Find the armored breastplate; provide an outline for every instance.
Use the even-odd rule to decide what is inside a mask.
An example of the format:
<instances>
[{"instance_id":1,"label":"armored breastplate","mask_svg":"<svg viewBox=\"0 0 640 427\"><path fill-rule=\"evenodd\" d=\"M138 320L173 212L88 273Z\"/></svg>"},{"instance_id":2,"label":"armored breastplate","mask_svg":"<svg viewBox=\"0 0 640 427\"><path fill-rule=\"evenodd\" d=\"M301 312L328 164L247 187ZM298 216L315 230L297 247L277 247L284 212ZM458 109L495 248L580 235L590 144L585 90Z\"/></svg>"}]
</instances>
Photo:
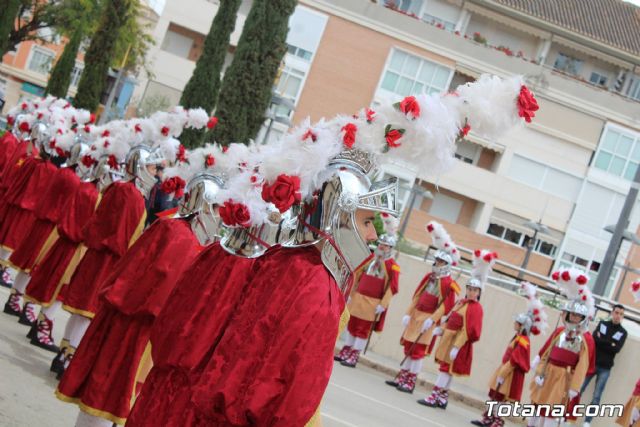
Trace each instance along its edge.
<instances>
[{"instance_id":1,"label":"armored breastplate","mask_svg":"<svg viewBox=\"0 0 640 427\"><path fill-rule=\"evenodd\" d=\"M441 295L441 291L439 281L433 276L435 275L431 275L425 288L425 292L426 292L438 298L438 300L440 299Z\"/></svg>"},{"instance_id":2,"label":"armored breastplate","mask_svg":"<svg viewBox=\"0 0 640 427\"><path fill-rule=\"evenodd\" d=\"M564 330L560 335L558 340L557 347L561 348L568 351L575 353L580 353L581 348L583 339L582 335L574 335Z\"/></svg>"},{"instance_id":3,"label":"armored breastplate","mask_svg":"<svg viewBox=\"0 0 640 427\"><path fill-rule=\"evenodd\" d=\"M367 269L366 274L375 277L379 278L383 278L385 277L385 273L384 269L383 260L377 257L368 265Z\"/></svg>"}]
</instances>

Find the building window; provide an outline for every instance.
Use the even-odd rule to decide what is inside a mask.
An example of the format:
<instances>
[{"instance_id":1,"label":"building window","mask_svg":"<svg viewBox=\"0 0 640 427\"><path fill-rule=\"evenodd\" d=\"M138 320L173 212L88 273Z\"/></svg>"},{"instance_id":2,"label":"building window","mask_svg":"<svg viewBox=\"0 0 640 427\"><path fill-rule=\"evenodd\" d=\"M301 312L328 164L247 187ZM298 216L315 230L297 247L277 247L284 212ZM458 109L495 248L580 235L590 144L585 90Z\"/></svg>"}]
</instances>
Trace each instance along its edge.
<instances>
[{"instance_id":1,"label":"building window","mask_svg":"<svg viewBox=\"0 0 640 427\"><path fill-rule=\"evenodd\" d=\"M34 46L31 52L31 56L29 60L27 68L31 71L45 75L49 73L55 56L53 52Z\"/></svg>"},{"instance_id":2,"label":"building window","mask_svg":"<svg viewBox=\"0 0 640 427\"><path fill-rule=\"evenodd\" d=\"M426 22L431 24L436 25L440 24L443 28L449 31L454 31L456 23L447 21L437 17L425 12L422 17L422 20Z\"/></svg>"},{"instance_id":3,"label":"building window","mask_svg":"<svg viewBox=\"0 0 640 427\"><path fill-rule=\"evenodd\" d=\"M597 85L602 86L606 86L608 78L608 77L597 72L592 72L589 81L594 84Z\"/></svg>"},{"instance_id":4,"label":"building window","mask_svg":"<svg viewBox=\"0 0 640 427\"><path fill-rule=\"evenodd\" d=\"M628 96L633 99L640 100L640 76L634 75L634 77L631 81L631 83L628 88L627 91L627 96Z\"/></svg>"},{"instance_id":5,"label":"building window","mask_svg":"<svg viewBox=\"0 0 640 427\"><path fill-rule=\"evenodd\" d=\"M389 7L396 10L399 10L406 13L413 14L417 14L422 6L423 0L385 0L385 6Z\"/></svg>"},{"instance_id":6,"label":"building window","mask_svg":"<svg viewBox=\"0 0 640 427\"><path fill-rule=\"evenodd\" d=\"M457 145L455 156L458 159L466 163L476 165L480 154L482 150L480 146L465 140L461 140Z\"/></svg>"},{"instance_id":7,"label":"building window","mask_svg":"<svg viewBox=\"0 0 640 427\"><path fill-rule=\"evenodd\" d=\"M487 234L496 237L501 240L526 248L529 242L532 237L522 232L498 223L491 222L487 230ZM557 246L554 244L541 239L540 237L537 237L536 242L532 250L534 252L551 257L555 256L557 252Z\"/></svg>"},{"instance_id":8,"label":"building window","mask_svg":"<svg viewBox=\"0 0 640 427\"><path fill-rule=\"evenodd\" d=\"M288 46L288 52L289 54L303 59L307 61L310 61L312 57L312 52L309 51L295 46L289 45Z\"/></svg>"},{"instance_id":9,"label":"building window","mask_svg":"<svg viewBox=\"0 0 640 427\"><path fill-rule=\"evenodd\" d=\"M514 155L509 168L508 176L517 181L558 197L571 201L575 201L579 192L581 184L581 180L577 177L535 161L516 154Z\"/></svg>"},{"instance_id":10,"label":"building window","mask_svg":"<svg viewBox=\"0 0 640 427\"><path fill-rule=\"evenodd\" d=\"M81 63L77 62L74 67L72 73L71 82L71 86L76 87L78 86L84 67L85 66Z\"/></svg>"},{"instance_id":11,"label":"building window","mask_svg":"<svg viewBox=\"0 0 640 427\"><path fill-rule=\"evenodd\" d=\"M195 41L194 38L176 31L170 28L167 31L161 46L161 50L168 52L185 59L189 59L190 53ZM172 27L177 30L180 31L179 27Z\"/></svg>"},{"instance_id":12,"label":"building window","mask_svg":"<svg viewBox=\"0 0 640 427\"><path fill-rule=\"evenodd\" d=\"M558 53L553 68L560 71L570 74L577 75L579 72L583 63L583 61L566 54L562 53Z\"/></svg>"},{"instance_id":13,"label":"building window","mask_svg":"<svg viewBox=\"0 0 640 427\"><path fill-rule=\"evenodd\" d=\"M454 224L457 223L463 206L463 201L437 192L434 196L429 212L433 216L440 218Z\"/></svg>"},{"instance_id":14,"label":"building window","mask_svg":"<svg viewBox=\"0 0 640 427\"><path fill-rule=\"evenodd\" d=\"M452 70L448 68L407 53L397 49L393 49L390 58L383 74L383 78L381 84L381 89L391 94L402 97L424 93L428 94L439 93L445 91L452 74Z\"/></svg>"},{"instance_id":15,"label":"building window","mask_svg":"<svg viewBox=\"0 0 640 427\"><path fill-rule=\"evenodd\" d=\"M302 86L305 73L302 71L288 66L284 66L278 79L275 91L279 95L290 100L295 104L296 104L301 91ZM288 117L292 112L283 106L278 106L276 110L276 115L286 116Z\"/></svg>"},{"instance_id":16,"label":"building window","mask_svg":"<svg viewBox=\"0 0 640 427\"><path fill-rule=\"evenodd\" d=\"M628 180L633 180L637 168L640 163L640 139L637 134L625 133L616 129L607 127L601 139L593 165L597 168L617 176L622 177Z\"/></svg>"}]
</instances>

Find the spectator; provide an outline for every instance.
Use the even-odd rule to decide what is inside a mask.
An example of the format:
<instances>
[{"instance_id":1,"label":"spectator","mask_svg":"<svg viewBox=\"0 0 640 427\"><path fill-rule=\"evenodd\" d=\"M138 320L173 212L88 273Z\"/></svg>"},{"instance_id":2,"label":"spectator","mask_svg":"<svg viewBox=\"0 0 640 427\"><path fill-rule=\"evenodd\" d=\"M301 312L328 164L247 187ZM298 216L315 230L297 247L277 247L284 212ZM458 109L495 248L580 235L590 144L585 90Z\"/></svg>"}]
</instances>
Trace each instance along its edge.
<instances>
[{"instance_id":1,"label":"spectator","mask_svg":"<svg viewBox=\"0 0 640 427\"><path fill-rule=\"evenodd\" d=\"M614 359L616 355L622 348L625 342L627 336L627 332L621 324L624 316L624 306L617 304L613 307L610 320L602 320L594 330L593 335L596 348L596 373L587 376L581 390L582 395L595 375L596 381L594 394L591 403L593 405L599 404L602 395L614 363ZM593 417L586 417L584 427L589 427Z\"/></svg>"},{"instance_id":2,"label":"spectator","mask_svg":"<svg viewBox=\"0 0 640 427\"><path fill-rule=\"evenodd\" d=\"M162 177L164 170L164 166L158 166L156 174L156 183L150 192L150 196L147 202L147 215L146 226L148 226L154 222L157 218L158 213L171 209L178 205L178 200L172 198L161 189L162 181Z\"/></svg>"}]
</instances>

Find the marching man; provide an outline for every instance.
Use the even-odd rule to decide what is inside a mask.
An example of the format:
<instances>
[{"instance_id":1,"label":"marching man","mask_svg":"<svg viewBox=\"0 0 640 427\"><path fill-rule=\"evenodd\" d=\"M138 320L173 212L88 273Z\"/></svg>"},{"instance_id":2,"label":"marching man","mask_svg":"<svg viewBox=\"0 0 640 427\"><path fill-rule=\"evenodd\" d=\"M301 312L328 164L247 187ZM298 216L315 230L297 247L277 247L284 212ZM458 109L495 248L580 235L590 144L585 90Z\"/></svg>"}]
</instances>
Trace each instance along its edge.
<instances>
[{"instance_id":1,"label":"marching man","mask_svg":"<svg viewBox=\"0 0 640 427\"><path fill-rule=\"evenodd\" d=\"M590 360L590 356L587 343L583 335L590 316L594 315L594 301L590 291L586 285L588 281L587 275L577 269L564 269L553 274L553 278L564 286L569 299L565 304L562 310L562 319L564 326L556 329L548 339L541 351L540 362L536 359L534 363L537 367L535 377L530 387L532 403L539 405L565 405L567 414L571 414L572 406L568 403L577 396L588 371ZM557 425L558 420L551 417L531 417L528 422L528 427L548 427Z\"/></svg>"},{"instance_id":2,"label":"marching man","mask_svg":"<svg viewBox=\"0 0 640 427\"><path fill-rule=\"evenodd\" d=\"M460 290L458 285L451 276L450 266L458 264L459 255L454 243L442 225L433 221L427 225L427 230L431 233L433 245L437 248L434 264L431 271L422 279L415 292L411 303L402 321L405 328L400 342L404 347L405 358L401 366L401 370L394 380L387 380L387 384L396 387L398 391L412 393L415 387L417 376L421 370L424 357L431 354L434 325L438 325L442 317L449 314L455 303L456 296Z\"/></svg>"},{"instance_id":3,"label":"marching man","mask_svg":"<svg viewBox=\"0 0 640 427\"><path fill-rule=\"evenodd\" d=\"M522 282L522 288L528 300L527 311L515 316L514 328L516 333L506 350L502 359L502 363L491 378L489 396L493 401L502 402L509 402L520 401L524 384L524 378L530 367L530 334L537 335L547 327L547 316L543 309L543 304L536 296L536 287L528 282ZM504 420L495 414L485 411L481 420L471 421L472 424L483 427L500 427L504 426Z\"/></svg>"},{"instance_id":4,"label":"marching man","mask_svg":"<svg viewBox=\"0 0 640 427\"><path fill-rule=\"evenodd\" d=\"M434 331L434 335L443 335L435 352L435 361L440 364L439 374L431 394L426 398L418 400L418 403L426 406L446 409L448 402L448 393L453 375L460 376L470 376L473 353L473 344L480 339L483 317L483 310L479 300L486 280L497 257L497 253L486 250L475 250L474 255L471 276L466 286L466 294L465 298L457 302L451 313L447 318L443 326Z\"/></svg>"},{"instance_id":5,"label":"marching man","mask_svg":"<svg viewBox=\"0 0 640 427\"><path fill-rule=\"evenodd\" d=\"M343 366L355 367L358 361L360 352L364 350L369 339L372 331L379 332L383 330L385 316L391 299L398 291L400 267L393 258L393 249L396 244L397 219L387 215L382 215L385 233L380 236L374 258L355 273L354 284L347 306L350 316L347 328L345 345L337 356L333 360L340 361Z\"/></svg>"},{"instance_id":6,"label":"marching man","mask_svg":"<svg viewBox=\"0 0 640 427\"><path fill-rule=\"evenodd\" d=\"M624 427L640 427L640 380L638 380L633 391L632 395L626 404L623 412L622 416L617 419L616 423Z\"/></svg>"}]
</instances>

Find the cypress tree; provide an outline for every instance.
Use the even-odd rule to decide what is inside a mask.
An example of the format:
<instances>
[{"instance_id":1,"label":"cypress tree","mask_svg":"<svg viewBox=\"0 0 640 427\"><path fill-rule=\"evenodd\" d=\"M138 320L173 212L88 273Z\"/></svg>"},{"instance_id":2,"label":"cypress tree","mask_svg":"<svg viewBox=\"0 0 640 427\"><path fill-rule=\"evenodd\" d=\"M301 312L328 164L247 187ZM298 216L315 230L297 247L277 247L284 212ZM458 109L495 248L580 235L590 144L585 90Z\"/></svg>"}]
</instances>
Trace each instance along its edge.
<instances>
[{"instance_id":1,"label":"cypress tree","mask_svg":"<svg viewBox=\"0 0 640 427\"><path fill-rule=\"evenodd\" d=\"M71 82L73 69L83 36L81 31L75 31L65 46L62 54L56 63L50 75L45 92L46 93L61 98L66 98Z\"/></svg>"},{"instance_id":2,"label":"cypress tree","mask_svg":"<svg viewBox=\"0 0 640 427\"><path fill-rule=\"evenodd\" d=\"M12 30L14 27L17 16L20 8L21 2L20 0L0 0L0 10L2 11L0 14L0 58L6 53L9 42L9 38Z\"/></svg>"},{"instance_id":3,"label":"cypress tree","mask_svg":"<svg viewBox=\"0 0 640 427\"><path fill-rule=\"evenodd\" d=\"M197 63L194 71L181 96L180 105L186 108L204 108L208 113L214 109L220 86L220 75L228 48L231 34L234 30L238 10L242 0L220 0L219 8L204 43L203 52ZM185 129L181 137L182 143L189 148L193 148L203 145L205 130Z\"/></svg>"},{"instance_id":4,"label":"cypress tree","mask_svg":"<svg viewBox=\"0 0 640 427\"><path fill-rule=\"evenodd\" d=\"M98 27L95 33L85 56L85 67L78 86L78 91L74 101L75 107L94 111L98 108L107 80L109 70L118 37L130 15L135 9L135 0L112 0L107 1Z\"/></svg>"},{"instance_id":5,"label":"cypress tree","mask_svg":"<svg viewBox=\"0 0 640 427\"><path fill-rule=\"evenodd\" d=\"M286 41L289 17L294 11L297 1L293 0L255 0L247 19L231 65L225 74L219 96L216 113L219 121L213 132L214 139L225 146L232 142L246 142L256 136L265 119L265 113L269 106L272 94L271 90L281 62L287 50Z\"/></svg>"}]
</instances>

